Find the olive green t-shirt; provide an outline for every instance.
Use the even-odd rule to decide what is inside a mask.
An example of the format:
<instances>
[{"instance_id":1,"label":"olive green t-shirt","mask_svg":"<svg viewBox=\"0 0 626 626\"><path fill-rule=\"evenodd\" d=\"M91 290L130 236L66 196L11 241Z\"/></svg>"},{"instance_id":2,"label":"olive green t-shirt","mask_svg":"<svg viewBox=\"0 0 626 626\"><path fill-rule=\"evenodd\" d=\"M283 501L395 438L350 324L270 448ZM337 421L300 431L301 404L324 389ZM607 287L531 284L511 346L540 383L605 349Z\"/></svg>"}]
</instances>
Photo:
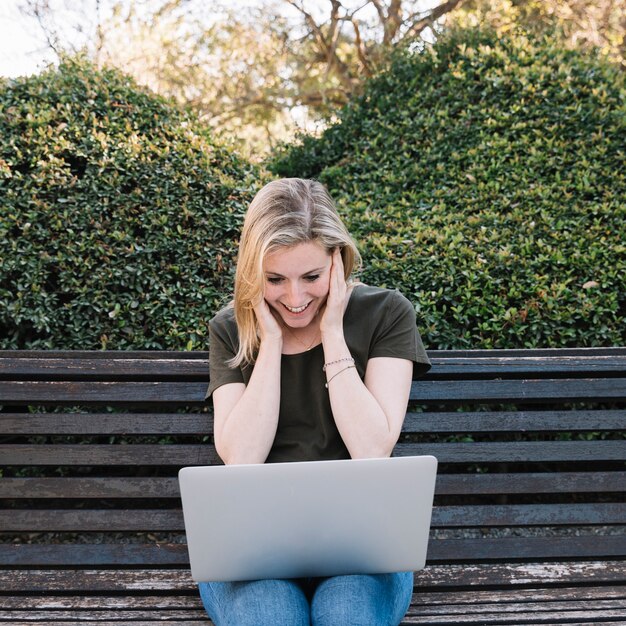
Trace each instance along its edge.
<instances>
[{"instance_id":1,"label":"olive green t-shirt","mask_svg":"<svg viewBox=\"0 0 626 626\"><path fill-rule=\"evenodd\" d=\"M325 361L322 344L300 354L282 355L281 366L281 396L278 429L267 462L349 459L349 454L338 431L333 418L328 391L325 387L326 376L322 369ZM353 288L344 316L344 336L360 377L364 378L368 359L376 357L392 357L414 361L414 371L421 375L431 368L416 325L415 311L412 304L398 292L359 284ZM233 308L227 307L219 312L210 322L210 381L207 398L221 385L237 382L248 383L254 366L231 369L225 363L237 353L239 343Z\"/></svg>"}]
</instances>

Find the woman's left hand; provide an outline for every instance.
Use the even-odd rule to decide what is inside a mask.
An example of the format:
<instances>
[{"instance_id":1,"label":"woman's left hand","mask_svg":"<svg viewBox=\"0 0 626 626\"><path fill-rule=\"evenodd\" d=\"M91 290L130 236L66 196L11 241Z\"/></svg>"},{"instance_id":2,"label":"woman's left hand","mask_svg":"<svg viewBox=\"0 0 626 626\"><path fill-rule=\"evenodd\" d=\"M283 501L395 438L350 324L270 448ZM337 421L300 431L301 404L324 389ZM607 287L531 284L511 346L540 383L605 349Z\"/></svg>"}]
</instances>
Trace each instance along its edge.
<instances>
[{"instance_id":1,"label":"woman's left hand","mask_svg":"<svg viewBox=\"0 0 626 626\"><path fill-rule=\"evenodd\" d=\"M349 295L348 285L347 285L344 274L344 267L340 249L337 246L332 253L332 263L330 272L329 291L327 299L320 324L320 330L323 335L343 334L343 317Z\"/></svg>"}]
</instances>

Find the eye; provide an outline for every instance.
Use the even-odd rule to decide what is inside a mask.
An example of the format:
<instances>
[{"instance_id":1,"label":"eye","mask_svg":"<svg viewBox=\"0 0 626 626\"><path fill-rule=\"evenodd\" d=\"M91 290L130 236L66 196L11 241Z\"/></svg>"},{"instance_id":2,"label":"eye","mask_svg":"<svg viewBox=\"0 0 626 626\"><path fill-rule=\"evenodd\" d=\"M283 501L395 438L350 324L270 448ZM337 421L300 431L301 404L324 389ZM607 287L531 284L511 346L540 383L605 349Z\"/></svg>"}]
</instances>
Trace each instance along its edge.
<instances>
[{"instance_id":1,"label":"eye","mask_svg":"<svg viewBox=\"0 0 626 626\"><path fill-rule=\"evenodd\" d=\"M305 277L305 280L309 282L314 282L319 279L319 274L312 274L314 275L309 275Z\"/></svg>"},{"instance_id":2,"label":"eye","mask_svg":"<svg viewBox=\"0 0 626 626\"><path fill-rule=\"evenodd\" d=\"M275 285L280 284L280 283L282 280L282 278L278 277L267 277L267 282L273 285Z\"/></svg>"}]
</instances>

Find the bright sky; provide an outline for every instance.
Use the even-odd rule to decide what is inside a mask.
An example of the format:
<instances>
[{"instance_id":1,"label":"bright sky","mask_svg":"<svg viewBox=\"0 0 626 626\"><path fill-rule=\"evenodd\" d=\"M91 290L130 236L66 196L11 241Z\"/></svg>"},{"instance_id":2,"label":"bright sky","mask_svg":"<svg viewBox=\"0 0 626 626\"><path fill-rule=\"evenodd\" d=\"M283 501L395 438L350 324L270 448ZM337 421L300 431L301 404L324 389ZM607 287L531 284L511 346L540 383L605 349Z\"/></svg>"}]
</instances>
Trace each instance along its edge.
<instances>
[{"instance_id":1,"label":"bright sky","mask_svg":"<svg viewBox=\"0 0 626 626\"><path fill-rule=\"evenodd\" d=\"M0 76L11 77L30 74L38 71L48 61L53 61L53 55L49 53L39 29L33 26L34 22L21 15L18 9L19 0L0 0Z\"/></svg>"}]
</instances>

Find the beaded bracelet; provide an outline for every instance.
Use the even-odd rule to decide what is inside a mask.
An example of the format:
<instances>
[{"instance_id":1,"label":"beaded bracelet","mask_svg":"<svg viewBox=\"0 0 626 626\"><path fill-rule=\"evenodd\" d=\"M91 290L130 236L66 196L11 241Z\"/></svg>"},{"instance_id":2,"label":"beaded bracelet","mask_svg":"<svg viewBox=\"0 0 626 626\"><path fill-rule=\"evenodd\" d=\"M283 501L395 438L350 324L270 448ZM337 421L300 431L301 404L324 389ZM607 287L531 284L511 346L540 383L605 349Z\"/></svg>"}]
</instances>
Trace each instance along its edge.
<instances>
[{"instance_id":1,"label":"beaded bracelet","mask_svg":"<svg viewBox=\"0 0 626 626\"><path fill-rule=\"evenodd\" d=\"M325 372L328 366L329 366L343 362L348 361L352 362L353 365L355 362L354 358L350 357L346 357L337 360L326 363L323 366L323 371Z\"/></svg>"},{"instance_id":2,"label":"beaded bracelet","mask_svg":"<svg viewBox=\"0 0 626 626\"><path fill-rule=\"evenodd\" d=\"M325 384L325 386L328 390L329 386L329 383L337 376L345 371L349 370L347 369L355 368L355 365L349 365L333 375Z\"/></svg>"}]
</instances>

